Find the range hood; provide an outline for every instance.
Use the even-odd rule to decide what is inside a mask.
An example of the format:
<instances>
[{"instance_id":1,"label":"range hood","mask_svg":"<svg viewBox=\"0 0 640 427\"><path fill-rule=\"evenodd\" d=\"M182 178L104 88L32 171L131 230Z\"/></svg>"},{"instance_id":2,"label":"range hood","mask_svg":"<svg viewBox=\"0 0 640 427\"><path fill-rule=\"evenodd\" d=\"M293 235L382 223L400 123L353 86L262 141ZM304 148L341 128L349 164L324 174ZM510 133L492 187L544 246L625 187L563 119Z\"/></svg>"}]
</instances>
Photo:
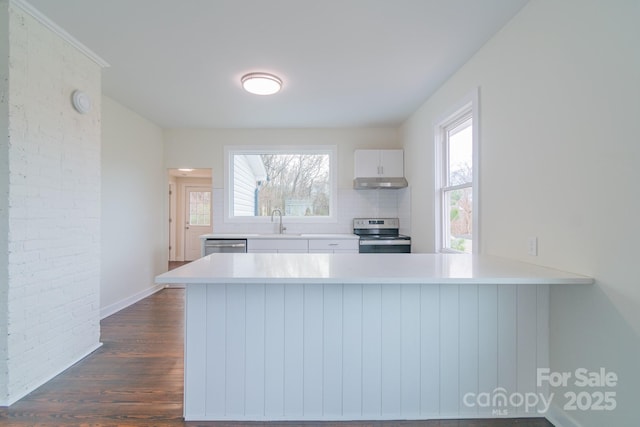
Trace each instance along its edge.
<instances>
[{"instance_id":1,"label":"range hood","mask_svg":"<svg viewBox=\"0 0 640 427\"><path fill-rule=\"evenodd\" d=\"M403 177L361 177L353 179L353 183L354 189L397 189L404 188L408 186L407 180Z\"/></svg>"},{"instance_id":2,"label":"range hood","mask_svg":"<svg viewBox=\"0 0 640 427\"><path fill-rule=\"evenodd\" d=\"M353 183L354 189L360 190L369 189L396 189L405 188L409 185L404 177L404 151L400 149L384 149L380 150L364 149L354 151L354 179Z\"/></svg>"}]
</instances>

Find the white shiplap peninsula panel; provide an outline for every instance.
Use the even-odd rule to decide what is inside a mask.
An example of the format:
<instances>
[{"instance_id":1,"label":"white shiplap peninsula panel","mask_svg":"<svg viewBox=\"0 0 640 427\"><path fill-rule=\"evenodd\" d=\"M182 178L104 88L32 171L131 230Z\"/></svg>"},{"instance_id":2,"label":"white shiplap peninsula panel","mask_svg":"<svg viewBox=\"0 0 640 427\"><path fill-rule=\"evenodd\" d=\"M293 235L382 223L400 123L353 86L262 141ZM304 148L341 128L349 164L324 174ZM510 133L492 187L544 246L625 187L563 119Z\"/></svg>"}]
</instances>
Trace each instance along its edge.
<instances>
[{"instance_id":1,"label":"white shiplap peninsula panel","mask_svg":"<svg viewBox=\"0 0 640 427\"><path fill-rule=\"evenodd\" d=\"M265 359L264 363L265 387L265 408L264 412L265 418L280 418L284 416L285 362L285 290L283 284L272 284L268 286L268 291L265 295L265 312L264 325L265 343L269 343L264 349Z\"/></svg>"},{"instance_id":2,"label":"white shiplap peninsula panel","mask_svg":"<svg viewBox=\"0 0 640 427\"><path fill-rule=\"evenodd\" d=\"M455 418L492 416L490 408L466 407L462 398L467 393L493 392L499 386L510 392L537 392L535 385L536 367L548 367L548 335L549 285L431 284L295 284L187 284L185 384L185 419L190 420L343 420ZM510 407L508 416L526 415Z\"/></svg>"}]
</instances>

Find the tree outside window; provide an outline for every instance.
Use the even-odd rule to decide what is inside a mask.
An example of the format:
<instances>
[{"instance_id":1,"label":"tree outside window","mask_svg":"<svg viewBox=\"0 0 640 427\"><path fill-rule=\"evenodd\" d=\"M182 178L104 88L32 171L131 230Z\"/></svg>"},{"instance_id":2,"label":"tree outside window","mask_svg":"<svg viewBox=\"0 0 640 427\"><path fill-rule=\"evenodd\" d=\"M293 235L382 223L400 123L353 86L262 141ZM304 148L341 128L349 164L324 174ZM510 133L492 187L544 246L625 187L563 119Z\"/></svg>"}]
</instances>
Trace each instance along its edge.
<instances>
[{"instance_id":1,"label":"tree outside window","mask_svg":"<svg viewBox=\"0 0 640 427\"><path fill-rule=\"evenodd\" d=\"M235 148L228 150L229 180L229 212L230 220L236 219L246 222L253 218L270 217L275 208L290 219L299 219L303 221L325 220L335 218L335 194L336 190L335 173L335 148L331 146L314 146L316 147Z\"/></svg>"}]
</instances>

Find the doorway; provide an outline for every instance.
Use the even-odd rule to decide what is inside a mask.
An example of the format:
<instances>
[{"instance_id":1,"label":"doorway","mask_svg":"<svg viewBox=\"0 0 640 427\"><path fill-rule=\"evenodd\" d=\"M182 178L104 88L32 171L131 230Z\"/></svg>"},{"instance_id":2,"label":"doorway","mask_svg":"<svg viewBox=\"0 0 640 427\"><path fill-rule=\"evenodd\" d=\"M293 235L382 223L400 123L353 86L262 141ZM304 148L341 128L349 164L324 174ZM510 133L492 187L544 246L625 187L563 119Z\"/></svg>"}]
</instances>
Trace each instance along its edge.
<instances>
[{"instance_id":1,"label":"doorway","mask_svg":"<svg viewBox=\"0 0 640 427\"><path fill-rule=\"evenodd\" d=\"M200 258L200 235L208 234L213 231L213 214L212 209L213 201L211 169L168 169L169 187L169 261L190 261Z\"/></svg>"}]
</instances>

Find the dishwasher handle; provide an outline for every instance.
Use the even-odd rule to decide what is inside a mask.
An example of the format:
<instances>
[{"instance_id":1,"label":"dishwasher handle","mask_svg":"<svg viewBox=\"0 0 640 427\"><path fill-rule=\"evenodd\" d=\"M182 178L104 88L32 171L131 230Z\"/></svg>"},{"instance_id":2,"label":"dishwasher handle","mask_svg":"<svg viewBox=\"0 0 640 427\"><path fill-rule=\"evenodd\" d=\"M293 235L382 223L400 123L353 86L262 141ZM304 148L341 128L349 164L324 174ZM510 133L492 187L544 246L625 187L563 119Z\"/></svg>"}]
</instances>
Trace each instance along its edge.
<instances>
[{"instance_id":1,"label":"dishwasher handle","mask_svg":"<svg viewBox=\"0 0 640 427\"><path fill-rule=\"evenodd\" d=\"M205 247L210 248L214 248L212 247L219 248L241 248L246 247L246 244L242 243L234 243L232 244L226 243L206 244L205 242Z\"/></svg>"}]
</instances>

